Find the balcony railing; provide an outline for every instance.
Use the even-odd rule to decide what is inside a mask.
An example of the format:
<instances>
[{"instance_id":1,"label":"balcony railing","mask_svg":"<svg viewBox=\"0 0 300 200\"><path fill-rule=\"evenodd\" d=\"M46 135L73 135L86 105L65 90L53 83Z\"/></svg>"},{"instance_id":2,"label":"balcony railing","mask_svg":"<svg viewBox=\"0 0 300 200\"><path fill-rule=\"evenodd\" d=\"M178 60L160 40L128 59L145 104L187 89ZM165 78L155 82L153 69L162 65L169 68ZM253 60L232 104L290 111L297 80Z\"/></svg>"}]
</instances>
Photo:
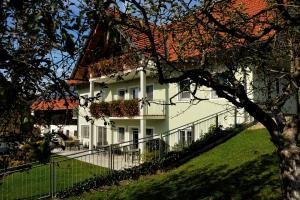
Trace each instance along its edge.
<instances>
[{"instance_id":1,"label":"balcony railing","mask_svg":"<svg viewBox=\"0 0 300 200\"><path fill-rule=\"evenodd\" d=\"M146 110L145 115L148 116L165 116L165 110L166 104L165 106L165 101L161 100L151 100L150 102L149 100L149 105L146 106Z\"/></svg>"},{"instance_id":2,"label":"balcony railing","mask_svg":"<svg viewBox=\"0 0 300 200\"><path fill-rule=\"evenodd\" d=\"M145 111L144 116L149 117L153 117L164 118L165 114L165 104L163 100L152 100L146 103L142 104L139 100L135 99L131 99L133 100L117 100L109 102L103 102L105 101L93 103L90 106L90 110L91 116L97 119L102 117L119 118L131 118L140 117L140 111L144 105L145 107Z\"/></svg>"}]
</instances>

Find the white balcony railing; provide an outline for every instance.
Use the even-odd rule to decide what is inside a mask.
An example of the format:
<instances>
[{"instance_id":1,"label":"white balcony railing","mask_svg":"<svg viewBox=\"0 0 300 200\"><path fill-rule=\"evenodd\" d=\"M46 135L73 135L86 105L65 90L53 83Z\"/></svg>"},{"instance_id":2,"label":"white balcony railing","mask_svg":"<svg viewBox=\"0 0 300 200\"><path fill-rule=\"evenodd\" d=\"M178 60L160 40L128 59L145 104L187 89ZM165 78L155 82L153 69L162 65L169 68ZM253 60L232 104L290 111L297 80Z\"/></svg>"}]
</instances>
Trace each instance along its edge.
<instances>
[{"instance_id":1,"label":"white balcony railing","mask_svg":"<svg viewBox=\"0 0 300 200\"><path fill-rule=\"evenodd\" d=\"M165 110L166 104L165 106L165 101L161 100L151 100L150 102L149 100L149 105L146 106L146 110L145 115L148 116L164 116L165 114Z\"/></svg>"},{"instance_id":2,"label":"white balcony railing","mask_svg":"<svg viewBox=\"0 0 300 200\"><path fill-rule=\"evenodd\" d=\"M137 102L137 105L135 106L138 106L137 110L133 109L131 110L127 108L125 109L119 108L116 110L122 111L118 113L117 113L111 110L110 112L111 112L109 116L112 119L118 119L137 118L142 117L141 112L142 106L145 106L145 112L143 116L149 119L164 119L165 117L165 102L162 100L152 100L142 105L141 102ZM125 106L126 108L126 103L124 106L124 104L120 107ZM122 101L121 101L117 103L120 103L121 105Z\"/></svg>"}]
</instances>

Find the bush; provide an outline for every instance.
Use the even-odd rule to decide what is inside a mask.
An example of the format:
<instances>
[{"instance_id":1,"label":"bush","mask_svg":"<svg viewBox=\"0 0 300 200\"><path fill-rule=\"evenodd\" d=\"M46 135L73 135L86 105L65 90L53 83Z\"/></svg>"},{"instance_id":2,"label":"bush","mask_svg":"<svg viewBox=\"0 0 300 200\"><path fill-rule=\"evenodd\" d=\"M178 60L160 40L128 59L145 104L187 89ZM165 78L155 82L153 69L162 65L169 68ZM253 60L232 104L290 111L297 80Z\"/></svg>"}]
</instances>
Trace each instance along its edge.
<instances>
[{"instance_id":1,"label":"bush","mask_svg":"<svg viewBox=\"0 0 300 200\"><path fill-rule=\"evenodd\" d=\"M145 151L141 156L141 160L144 162L149 162L154 161L159 158L159 151Z\"/></svg>"}]
</instances>

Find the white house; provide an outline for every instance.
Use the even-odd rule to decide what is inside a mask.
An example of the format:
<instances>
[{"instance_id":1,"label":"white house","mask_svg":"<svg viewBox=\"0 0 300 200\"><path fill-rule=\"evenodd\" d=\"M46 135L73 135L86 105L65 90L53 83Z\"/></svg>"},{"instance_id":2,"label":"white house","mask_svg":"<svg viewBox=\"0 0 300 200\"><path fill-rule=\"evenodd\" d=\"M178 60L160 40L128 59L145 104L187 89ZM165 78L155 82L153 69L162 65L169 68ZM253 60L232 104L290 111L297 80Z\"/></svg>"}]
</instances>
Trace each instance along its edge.
<instances>
[{"instance_id":1,"label":"white house","mask_svg":"<svg viewBox=\"0 0 300 200\"><path fill-rule=\"evenodd\" d=\"M143 58L133 62L131 61L137 58L131 58L130 51L126 53L122 52L124 48L114 45L108 46L103 38L106 38L105 31L108 28L100 22L92 32L86 44L86 46L71 76L71 79L81 81L77 88L79 95L83 97L100 97L93 103L99 103L102 111L109 106L114 109L109 111L103 118L92 120L86 120L91 118L90 110L79 106L78 119L78 135L80 140L91 149L94 147L120 143L127 141L131 141L135 148L143 149L143 143L139 143L140 139L146 137L150 138L154 135L159 134L168 134L168 131L175 130L176 134L172 134L167 139L167 143L171 146L182 143L189 143L200 137L208 131L210 126L216 125L215 118L209 118L211 116L216 116L217 113L224 112L217 120L224 127L228 127L238 123L248 122L251 120L249 115L241 109L236 111L232 104L223 98L219 98L213 90L205 87L201 87L197 89L196 96L206 100L199 101L192 96L190 91L196 86L190 84L188 79L178 83L166 84L162 85L158 83L155 71L152 62L143 63ZM247 95L254 101L268 98L265 91L257 88L263 85L264 80L256 71L249 67L248 73L240 72L236 74L237 78L246 83ZM128 47L132 44L139 48L145 44L144 38L132 32L127 32L130 36L131 40L129 41L124 38L124 32L119 32L120 40L120 44ZM294 99L289 101L285 107L287 112L292 113L295 109L297 103ZM197 127L193 125L183 126L205 117L211 119ZM274 86L279 93L281 83L275 81ZM114 67L110 65L113 58L119 65ZM141 102L146 99L150 104ZM170 99L176 105L170 105ZM130 62L124 61L129 58ZM275 73L274 81L277 75ZM115 55L110 57L107 55ZM103 87L104 83L107 87Z\"/></svg>"}]
</instances>

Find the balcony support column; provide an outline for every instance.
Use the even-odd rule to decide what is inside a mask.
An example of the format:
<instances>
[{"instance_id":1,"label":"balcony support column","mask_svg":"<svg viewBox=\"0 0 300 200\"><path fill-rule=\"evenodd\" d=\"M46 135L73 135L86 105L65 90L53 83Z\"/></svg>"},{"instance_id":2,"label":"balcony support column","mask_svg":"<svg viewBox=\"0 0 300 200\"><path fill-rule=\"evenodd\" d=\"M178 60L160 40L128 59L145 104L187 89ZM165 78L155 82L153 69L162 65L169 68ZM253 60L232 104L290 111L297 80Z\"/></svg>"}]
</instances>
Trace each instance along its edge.
<instances>
[{"instance_id":1,"label":"balcony support column","mask_svg":"<svg viewBox=\"0 0 300 200\"><path fill-rule=\"evenodd\" d=\"M144 68L143 67L139 67L141 68L138 68L140 76L140 114L140 138L145 138L146 136L146 117L145 119L146 113L146 109L147 103L145 102L146 96L146 72ZM145 141L141 141L139 147L141 151L141 153L143 153L146 147L146 145Z\"/></svg>"},{"instance_id":2,"label":"balcony support column","mask_svg":"<svg viewBox=\"0 0 300 200\"><path fill-rule=\"evenodd\" d=\"M90 120L90 125L89 129L90 127L89 143L89 147L90 153L92 153L94 142L94 120ZM94 81L90 79L89 81L90 83L90 92L89 97L92 98L94 97Z\"/></svg>"}]
</instances>

